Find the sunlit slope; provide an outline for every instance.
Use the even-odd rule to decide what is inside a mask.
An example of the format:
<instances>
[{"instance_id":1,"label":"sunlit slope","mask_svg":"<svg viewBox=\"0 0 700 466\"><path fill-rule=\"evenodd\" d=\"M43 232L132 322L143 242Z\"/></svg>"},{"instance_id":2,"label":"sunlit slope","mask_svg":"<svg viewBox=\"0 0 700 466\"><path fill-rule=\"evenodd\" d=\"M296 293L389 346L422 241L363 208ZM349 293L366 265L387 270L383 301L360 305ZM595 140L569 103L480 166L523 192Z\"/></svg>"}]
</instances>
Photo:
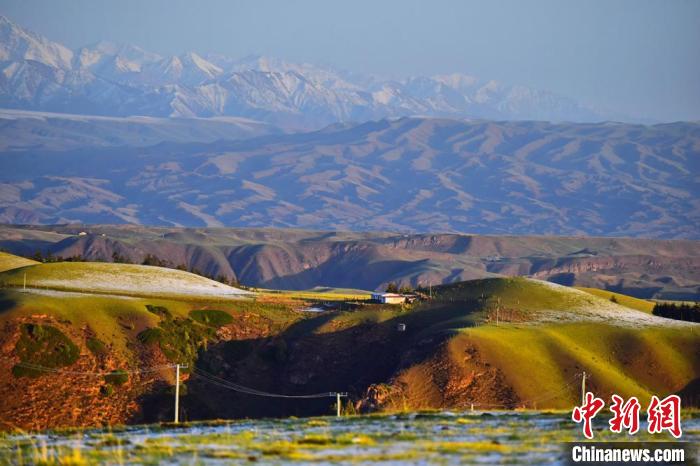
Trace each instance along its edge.
<instances>
[{"instance_id":1,"label":"sunlit slope","mask_svg":"<svg viewBox=\"0 0 700 466\"><path fill-rule=\"evenodd\" d=\"M58 262L33 265L0 273L0 284L7 286L23 286L25 274L27 287L86 292L113 293L131 295L147 295L242 296L250 293L185 271L157 267L128 264L69 262Z\"/></svg>"},{"instance_id":2,"label":"sunlit slope","mask_svg":"<svg viewBox=\"0 0 700 466\"><path fill-rule=\"evenodd\" d=\"M192 366L206 344L231 337L239 332L258 337L277 332L298 318L300 313L277 306L260 304L251 299L233 299L229 296L162 295L142 296L32 288L0 288L0 386L0 430L15 426L36 429L62 426L120 424L161 419L148 414L157 404L152 397L168 396L162 392L174 382L174 371L166 366L178 363ZM134 370L123 385L113 385L103 374L121 370ZM225 324L228 329L220 336L217 330Z\"/></svg>"},{"instance_id":3,"label":"sunlit slope","mask_svg":"<svg viewBox=\"0 0 700 466\"><path fill-rule=\"evenodd\" d=\"M647 313L651 313L654 307L654 302L647 300L636 298L619 293L609 291L596 288L576 287L578 289L602 298L604 299L615 300L618 304Z\"/></svg>"},{"instance_id":4,"label":"sunlit slope","mask_svg":"<svg viewBox=\"0 0 700 466\"><path fill-rule=\"evenodd\" d=\"M383 409L422 408L470 408L473 403L478 408L569 408L580 399L581 373L587 372L587 387L600 396L608 397L613 393L648 400L652 394L663 395L680 392L700 376L700 325L654 317L571 288L550 286L536 281L518 278L478 280L437 288L438 299L427 310L416 315L432 312L435 318L431 323L422 322L421 341L442 342L426 351L407 356L388 387L383 387Z\"/></svg>"},{"instance_id":5,"label":"sunlit slope","mask_svg":"<svg viewBox=\"0 0 700 466\"><path fill-rule=\"evenodd\" d=\"M27 266L32 265L38 264L38 262L18 256L7 253L0 251L0 272Z\"/></svg>"},{"instance_id":6,"label":"sunlit slope","mask_svg":"<svg viewBox=\"0 0 700 466\"><path fill-rule=\"evenodd\" d=\"M267 307L257 304L251 300L231 299L227 297L207 296L190 296L174 295L170 298L158 296L154 297L88 293L37 289L28 289L26 293L18 289L0 290L0 324L6 321L25 322L43 322L60 323L65 332L75 331L80 334L82 329L88 329L88 333L106 344L116 355L132 358L129 342L133 345L139 333L146 329L159 325L163 318L156 313L149 311L148 306L165 307L173 320L191 318L190 311L200 309L220 309L229 312L234 316L243 311L255 310L259 314L272 321L289 319L289 313L281 310L277 315L267 311Z\"/></svg>"},{"instance_id":7,"label":"sunlit slope","mask_svg":"<svg viewBox=\"0 0 700 466\"><path fill-rule=\"evenodd\" d=\"M488 313L491 321L496 321L496 309L501 321L553 323L566 322L591 321L633 326L653 325L662 326L685 326L685 323L650 315L648 311L634 308L632 304L641 307L633 298L618 294L621 302L617 303L588 292L547 282L519 277L491 278L457 283L433 288L433 292L436 297L435 304L444 306L450 303L461 303L477 310L473 315Z\"/></svg>"}]
</instances>

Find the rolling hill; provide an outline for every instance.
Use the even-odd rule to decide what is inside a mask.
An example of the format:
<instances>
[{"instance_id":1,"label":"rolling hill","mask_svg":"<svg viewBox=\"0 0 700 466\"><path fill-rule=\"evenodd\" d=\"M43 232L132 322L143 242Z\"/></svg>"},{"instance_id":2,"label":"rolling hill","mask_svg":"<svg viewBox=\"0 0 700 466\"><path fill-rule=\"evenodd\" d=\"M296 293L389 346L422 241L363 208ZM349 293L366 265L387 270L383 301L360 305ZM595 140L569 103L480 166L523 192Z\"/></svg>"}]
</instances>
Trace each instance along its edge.
<instances>
[{"instance_id":1,"label":"rolling hill","mask_svg":"<svg viewBox=\"0 0 700 466\"><path fill-rule=\"evenodd\" d=\"M0 226L0 248L29 257L40 251L44 256L81 257L86 260L111 262L116 258L139 264L150 254L176 267L194 270L211 277L223 276L249 286L268 288L304 290L317 286L343 288L384 289L389 282L414 286L446 283L487 277L523 275L567 285L598 288L646 299L700 299L700 241L581 237L493 236L454 234L412 234L310 231L285 229L181 228L159 228L124 225L7 226Z\"/></svg>"},{"instance_id":2,"label":"rolling hill","mask_svg":"<svg viewBox=\"0 0 700 466\"><path fill-rule=\"evenodd\" d=\"M0 287L0 428L44 428L166 420L172 417L173 362L186 363L182 404L186 419L226 418L324 414L331 407L328 400L295 400L262 398L223 389L200 372L267 392L292 394L314 393L342 389L350 391L353 411L399 411L429 408L452 409L570 408L579 399L580 373L586 370L589 386L600 397L614 393L639 396L643 403L652 394L681 393L685 407L699 403L688 388L700 375L700 338L698 325L656 317L571 288L523 278L492 278L434 287L433 300L410 307L356 303L352 309L321 312L301 312L315 302L335 299L324 291L285 296L278 293L261 293L253 299L233 299L214 295L150 294L148 282L144 288L122 286L133 295L104 294L98 282L82 282L85 289L56 293L30 288L25 293L15 286ZM72 263L89 271L109 264ZM64 264L44 264L15 269L15 274L22 271ZM111 282L122 281L119 274Z\"/></svg>"},{"instance_id":3,"label":"rolling hill","mask_svg":"<svg viewBox=\"0 0 700 466\"><path fill-rule=\"evenodd\" d=\"M363 402L374 408L397 410L406 405L413 407L468 409L472 405L495 408L569 408L580 395L580 373L585 370L589 389L604 399L616 393L648 400L653 393L683 390L695 383L700 373L700 338L696 324L669 325L668 320L631 309L574 289L519 278L509 279L494 278L441 286L435 289L436 298L430 305L432 313L446 315L445 319L420 330L425 349L407 353L388 383L370 387Z\"/></svg>"},{"instance_id":4,"label":"rolling hill","mask_svg":"<svg viewBox=\"0 0 700 466\"><path fill-rule=\"evenodd\" d=\"M34 265L38 264L38 262L33 260L28 259L0 251L0 272L27 266Z\"/></svg>"},{"instance_id":5,"label":"rolling hill","mask_svg":"<svg viewBox=\"0 0 700 466\"><path fill-rule=\"evenodd\" d=\"M652 313L654 306L654 302L650 300L644 300L627 296L622 294L594 288L578 287L578 289L602 298L607 299L621 305L647 313Z\"/></svg>"},{"instance_id":6,"label":"rolling hill","mask_svg":"<svg viewBox=\"0 0 700 466\"><path fill-rule=\"evenodd\" d=\"M15 287L23 286L25 278L27 288L39 289L82 292L86 290L92 293L139 295L153 296L164 295L178 295L213 296L224 297L249 295L251 293L185 271L149 266L129 264L62 262L29 265L0 273L0 286Z\"/></svg>"}]
</instances>

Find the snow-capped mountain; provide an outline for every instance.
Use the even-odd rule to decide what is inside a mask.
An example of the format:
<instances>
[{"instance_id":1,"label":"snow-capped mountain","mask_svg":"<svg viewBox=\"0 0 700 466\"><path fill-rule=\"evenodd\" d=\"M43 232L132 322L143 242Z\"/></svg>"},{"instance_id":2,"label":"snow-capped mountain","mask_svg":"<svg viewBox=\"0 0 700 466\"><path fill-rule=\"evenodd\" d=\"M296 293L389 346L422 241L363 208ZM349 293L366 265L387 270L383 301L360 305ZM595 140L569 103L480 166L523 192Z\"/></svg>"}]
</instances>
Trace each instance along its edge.
<instances>
[{"instance_id":1,"label":"snow-capped mountain","mask_svg":"<svg viewBox=\"0 0 700 466\"><path fill-rule=\"evenodd\" d=\"M86 69L97 72L101 74L105 74L109 72L104 69L105 65L109 65L113 64L119 72L140 72L145 65L151 64L159 61L163 58L157 54L146 51L138 47L131 45L102 41L95 44L81 48L76 51L73 66Z\"/></svg>"},{"instance_id":2,"label":"snow-capped mountain","mask_svg":"<svg viewBox=\"0 0 700 466\"><path fill-rule=\"evenodd\" d=\"M522 119L584 121L600 120L605 118L574 101L551 93L522 86L514 86L461 74L387 80L339 70L332 67L290 62L270 57L252 56L239 60L217 55L202 56L195 53L164 57L135 46L102 42L73 51L62 45L20 27L0 16L0 106L20 109L119 116L132 115L176 117L238 116L252 118L290 127L313 128L336 122L416 115L461 118Z\"/></svg>"},{"instance_id":3,"label":"snow-capped mountain","mask_svg":"<svg viewBox=\"0 0 700 466\"><path fill-rule=\"evenodd\" d=\"M50 41L42 36L24 29L16 25L4 16L0 16L0 61L36 61L56 68L67 69L71 68L71 61L74 53L69 49L60 44Z\"/></svg>"}]
</instances>

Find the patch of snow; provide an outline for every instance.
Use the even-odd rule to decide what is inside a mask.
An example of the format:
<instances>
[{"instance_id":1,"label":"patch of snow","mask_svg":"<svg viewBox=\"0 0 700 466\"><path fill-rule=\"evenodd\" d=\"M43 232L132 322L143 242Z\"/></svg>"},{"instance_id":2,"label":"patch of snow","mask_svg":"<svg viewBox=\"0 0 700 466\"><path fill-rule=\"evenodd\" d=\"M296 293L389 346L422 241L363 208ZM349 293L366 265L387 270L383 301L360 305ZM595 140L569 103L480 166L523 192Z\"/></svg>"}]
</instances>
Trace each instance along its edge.
<instances>
[{"instance_id":1,"label":"patch of snow","mask_svg":"<svg viewBox=\"0 0 700 466\"><path fill-rule=\"evenodd\" d=\"M74 297L97 296L130 300L138 299L138 298L130 296L112 294L69 291L65 291L49 289L31 288L27 287L26 290L21 288L14 288L15 291L38 295L65 298Z\"/></svg>"},{"instance_id":2,"label":"patch of snow","mask_svg":"<svg viewBox=\"0 0 700 466\"><path fill-rule=\"evenodd\" d=\"M300 311L307 312L312 312L317 313L324 312L327 310L319 307L306 307L308 308L304 308L300 309Z\"/></svg>"},{"instance_id":3,"label":"patch of snow","mask_svg":"<svg viewBox=\"0 0 700 466\"><path fill-rule=\"evenodd\" d=\"M613 325L629 327L644 327L649 326L672 327L698 327L700 324L696 323L664 318L633 309L611 302L577 289L546 281L528 279L531 281L559 292L573 294L585 299L588 303L575 305L568 311L557 310L539 311L537 321L542 322L603 322Z\"/></svg>"},{"instance_id":4,"label":"patch of snow","mask_svg":"<svg viewBox=\"0 0 700 466\"><path fill-rule=\"evenodd\" d=\"M115 267L111 264L92 264L90 268L71 270L69 278L60 278L56 276L51 276L40 279L37 284L42 287L102 293L150 294L159 295L166 294L196 296L241 297L253 295L252 293L183 271L146 266L122 265Z\"/></svg>"}]
</instances>

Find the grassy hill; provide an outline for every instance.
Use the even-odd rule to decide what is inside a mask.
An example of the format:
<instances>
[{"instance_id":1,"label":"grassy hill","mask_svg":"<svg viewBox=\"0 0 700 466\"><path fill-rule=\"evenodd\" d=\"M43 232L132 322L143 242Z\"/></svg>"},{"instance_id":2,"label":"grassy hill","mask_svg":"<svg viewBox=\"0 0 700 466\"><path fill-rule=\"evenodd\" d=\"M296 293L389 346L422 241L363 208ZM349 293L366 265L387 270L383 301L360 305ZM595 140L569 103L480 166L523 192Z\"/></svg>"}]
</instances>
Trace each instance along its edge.
<instances>
[{"instance_id":1,"label":"grassy hill","mask_svg":"<svg viewBox=\"0 0 700 466\"><path fill-rule=\"evenodd\" d=\"M0 251L0 272L27 266L38 264L38 262L28 259L7 253Z\"/></svg>"},{"instance_id":2,"label":"grassy hill","mask_svg":"<svg viewBox=\"0 0 700 466\"><path fill-rule=\"evenodd\" d=\"M655 303L650 300L645 300L632 297L623 294L595 288L577 287L578 289L602 298L617 302L618 304L647 313L652 313Z\"/></svg>"},{"instance_id":3,"label":"grassy hill","mask_svg":"<svg viewBox=\"0 0 700 466\"><path fill-rule=\"evenodd\" d=\"M191 295L200 296L241 296L249 294L242 290L184 271L158 267L128 264L69 262L55 262L30 265L25 267L17 268L0 273L0 284L7 286L22 286L25 275L27 287L69 291L82 291L94 293L106 293L155 296Z\"/></svg>"},{"instance_id":4,"label":"grassy hill","mask_svg":"<svg viewBox=\"0 0 700 466\"><path fill-rule=\"evenodd\" d=\"M435 339L437 334L447 335L437 347L418 358L406 358L388 386L383 386L375 396L381 398L379 405L386 409L398 409L404 405L431 408L448 405L454 408L483 407L569 408L580 396L580 374L586 370L589 386L597 395L608 397L613 393L648 400L652 394L665 394L681 390L700 375L700 328L696 325L678 325L571 288L550 286L541 282L516 278L478 280L436 288L437 300L430 305L432 310L442 310L450 318L435 322L420 332L423 339Z\"/></svg>"},{"instance_id":5,"label":"grassy hill","mask_svg":"<svg viewBox=\"0 0 700 466\"><path fill-rule=\"evenodd\" d=\"M433 288L434 300L411 306L370 305L354 297L343 309L319 313L299 312L319 301L350 298L345 290L318 289L301 293L260 292L247 300L215 293L203 282L168 269L100 264L60 263L32 265L0 274L6 286L0 289L0 413L6 427L41 428L51 426L110 424L171 419L173 371L163 365L186 362L182 404L188 419L326 414L332 407L332 400L291 400L262 398L229 391L191 372L192 367L255 389L292 395L344 390L351 393L352 410L462 409L557 408L569 408L579 399L580 373L587 371L589 385L599 397L618 393L646 400L651 394L663 395L681 391L700 375L700 337L698 325L655 317L576 289L520 278L500 278L477 280ZM159 275L186 288L189 292L150 294ZM17 289L17 278L26 272L33 282L62 289ZM686 396L686 405L699 402ZM51 370L36 370L36 364Z\"/></svg>"}]
</instances>

